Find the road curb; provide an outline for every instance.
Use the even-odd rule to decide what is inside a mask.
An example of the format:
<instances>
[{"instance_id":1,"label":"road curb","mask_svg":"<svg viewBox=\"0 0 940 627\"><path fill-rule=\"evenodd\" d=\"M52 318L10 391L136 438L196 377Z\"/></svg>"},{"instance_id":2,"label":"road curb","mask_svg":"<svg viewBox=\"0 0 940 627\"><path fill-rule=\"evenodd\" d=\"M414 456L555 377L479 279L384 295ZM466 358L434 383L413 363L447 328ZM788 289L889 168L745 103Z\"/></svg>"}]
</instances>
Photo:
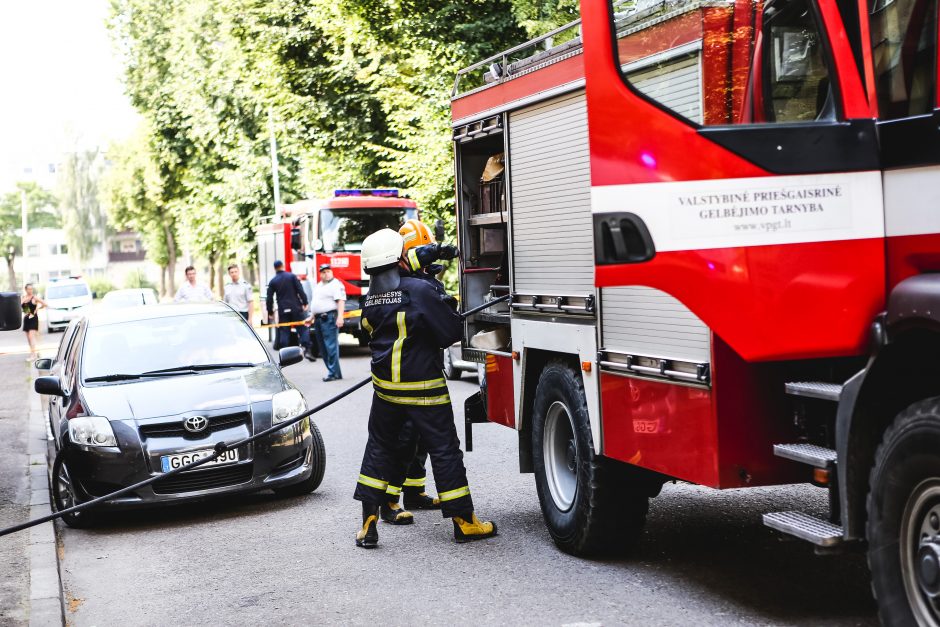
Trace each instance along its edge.
<instances>
[{"instance_id":1,"label":"road curb","mask_svg":"<svg viewBox=\"0 0 940 627\"><path fill-rule=\"evenodd\" d=\"M29 623L30 627L65 626L64 598L58 554L56 530L53 521L29 528L29 578L30 582L29 599ZM30 486L30 520L51 514L49 486L49 470L50 434L42 411L40 395L32 393L32 376L29 385L30 405L28 447Z\"/></svg>"}]
</instances>

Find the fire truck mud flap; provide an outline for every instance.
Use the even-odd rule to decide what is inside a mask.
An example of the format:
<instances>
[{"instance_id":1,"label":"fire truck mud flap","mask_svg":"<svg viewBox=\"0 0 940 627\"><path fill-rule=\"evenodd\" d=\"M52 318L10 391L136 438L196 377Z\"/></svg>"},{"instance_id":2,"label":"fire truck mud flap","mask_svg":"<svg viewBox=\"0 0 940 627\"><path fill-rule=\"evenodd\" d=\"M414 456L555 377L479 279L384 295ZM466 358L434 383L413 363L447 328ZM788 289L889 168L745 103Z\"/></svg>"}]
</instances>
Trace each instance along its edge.
<instances>
[{"instance_id":1,"label":"fire truck mud flap","mask_svg":"<svg viewBox=\"0 0 940 627\"><path fill-rule=\"evenodd\" d=\"M472 430L474 423L483 423L488 422L486 413L486 409L482 391L478 391L466 399L464 406L465 426L465 430L464 443L466 452L471 452L473 448Z\"/></svg>"}]
</instances>

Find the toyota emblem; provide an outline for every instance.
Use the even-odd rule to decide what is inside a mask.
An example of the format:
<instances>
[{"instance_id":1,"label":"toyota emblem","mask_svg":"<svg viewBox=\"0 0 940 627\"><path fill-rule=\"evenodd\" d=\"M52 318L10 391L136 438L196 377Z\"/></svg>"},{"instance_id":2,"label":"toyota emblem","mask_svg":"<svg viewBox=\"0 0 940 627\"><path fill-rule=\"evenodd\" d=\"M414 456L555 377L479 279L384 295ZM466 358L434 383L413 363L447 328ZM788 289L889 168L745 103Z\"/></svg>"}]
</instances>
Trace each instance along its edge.
<instances>
[{"instance_id":1,"label":"toyota emblem","mask_svg":"<svg viewBox=\"0 0 940 627\"><path fill-rule=\"evenodd\" d=\"M183 420L183 426L185 430L191 433L199 433L203 431L208 427L209 423L208 419L203 416L193 416Z\"/></svg>"}]
</instances>

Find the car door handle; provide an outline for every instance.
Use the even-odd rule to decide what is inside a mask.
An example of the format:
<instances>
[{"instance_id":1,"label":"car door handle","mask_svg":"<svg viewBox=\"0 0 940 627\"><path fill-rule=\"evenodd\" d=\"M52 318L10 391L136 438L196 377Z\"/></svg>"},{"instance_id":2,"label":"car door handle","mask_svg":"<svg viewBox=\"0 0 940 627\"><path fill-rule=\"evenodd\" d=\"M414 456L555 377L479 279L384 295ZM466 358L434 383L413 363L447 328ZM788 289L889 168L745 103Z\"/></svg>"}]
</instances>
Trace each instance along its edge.
<instances>
[{"instance_id":1,"label":"car door handle","mask_svg":"<svg viewBox=\"0 0 940 627\"><path fill-rule=\"evenodd\" d=\"M611 213L593 213L595 259L596 265L603 265L647 262L655 256L655 247L648 229L642 219L634 213L626 212L615 212Z\"/></svg>"}]
</instances>

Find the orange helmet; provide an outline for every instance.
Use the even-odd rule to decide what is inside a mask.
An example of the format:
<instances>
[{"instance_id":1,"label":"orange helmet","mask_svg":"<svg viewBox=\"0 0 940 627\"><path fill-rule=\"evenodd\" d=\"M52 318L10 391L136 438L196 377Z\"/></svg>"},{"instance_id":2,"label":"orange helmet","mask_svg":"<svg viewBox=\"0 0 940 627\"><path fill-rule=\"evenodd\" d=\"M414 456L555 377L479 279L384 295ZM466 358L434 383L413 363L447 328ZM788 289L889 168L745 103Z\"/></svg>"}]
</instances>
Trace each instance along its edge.
<instances>
[{"instance_id":1,"label":"orange helmet","mask_svg":"<svg viewBox=\"0 0 940 627\"><path fill-rule=\"evenodd\" d=\"M407 251L415 247L424 245L434 243L435 239L430 229L422 222L416 219L409 219L399 228L399 234L404 238L404 247L403 252L407 253Z\"/></svg>"}]
</instances>

